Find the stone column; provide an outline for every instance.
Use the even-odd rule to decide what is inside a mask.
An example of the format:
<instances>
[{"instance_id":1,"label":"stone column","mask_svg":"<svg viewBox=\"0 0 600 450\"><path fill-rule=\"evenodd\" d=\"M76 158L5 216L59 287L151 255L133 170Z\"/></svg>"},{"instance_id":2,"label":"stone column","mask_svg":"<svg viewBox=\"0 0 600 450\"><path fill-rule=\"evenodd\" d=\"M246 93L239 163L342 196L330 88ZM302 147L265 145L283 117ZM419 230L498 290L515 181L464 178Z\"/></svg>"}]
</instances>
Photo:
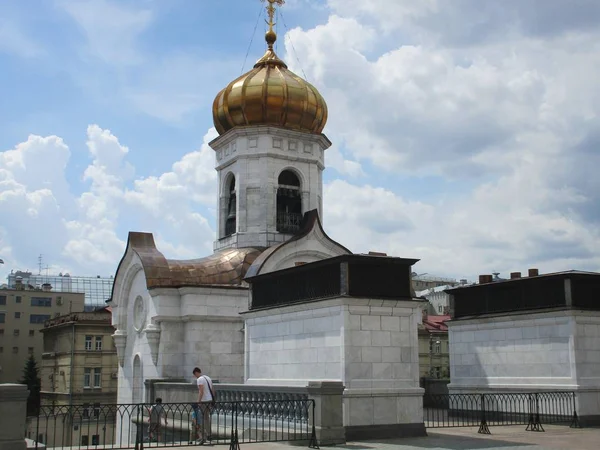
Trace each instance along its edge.
<instances>
[{"instance_id":1,"label":"stone column","mask_svg":"<svg viewBox=\"0 0 600 450\"><path fill-rule=\"evenodd\" d=\"M26 385L18 384L0 384L0 450L24 450L27 448L25 439L27 398L29 393Z\"/></svg>"},{"instance_id":2,"label":"stone column","mask_svg":"<svg viewBox=\"0 0 600 450\"><path fill-rule=\"evenodd\" d=\"M317 438L319 445L329 445L342 444L346 443L345 430L343 423L343 393L345 388L342 382L330 381L318 381L309 383L307 388L309 399L314 400L315 406L313 421L315 425Z\"/></svg>"}]
</instances>

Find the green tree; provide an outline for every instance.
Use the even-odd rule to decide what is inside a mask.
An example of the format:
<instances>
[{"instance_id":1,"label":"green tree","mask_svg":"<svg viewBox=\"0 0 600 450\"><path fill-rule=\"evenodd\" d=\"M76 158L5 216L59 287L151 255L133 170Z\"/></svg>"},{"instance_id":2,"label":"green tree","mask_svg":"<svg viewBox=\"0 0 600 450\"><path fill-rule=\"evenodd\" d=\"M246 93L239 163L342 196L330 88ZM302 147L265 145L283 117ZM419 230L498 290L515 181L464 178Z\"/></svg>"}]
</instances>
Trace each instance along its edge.
<instances>
[{"instance_id":1,"label":"green tree","mask_svg":"<svg viewBox=\"0 0 600 450\"><path fill-rule=\"evenodd\" d=\"M41 387L41 381L36 361L33 355L30 355L23 370L23 377L21 384L27 385L29 392L29 396L27 402L27 416L37 416L39 412L41 393L40 395Z\"/></svg>"}]
</instances>

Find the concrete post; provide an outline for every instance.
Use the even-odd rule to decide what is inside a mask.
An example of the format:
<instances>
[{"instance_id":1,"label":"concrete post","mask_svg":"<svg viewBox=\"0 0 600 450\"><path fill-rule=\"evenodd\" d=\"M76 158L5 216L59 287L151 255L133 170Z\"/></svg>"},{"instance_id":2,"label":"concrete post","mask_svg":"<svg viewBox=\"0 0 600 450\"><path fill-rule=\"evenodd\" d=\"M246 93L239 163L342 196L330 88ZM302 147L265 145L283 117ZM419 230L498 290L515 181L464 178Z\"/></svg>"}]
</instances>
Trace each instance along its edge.
<instances>
[{"instance_id":1,"label":"concrete post","mask_svg":"<svg viewBox=\"0 0 600 450\"><path fill-rule=\"evenodd\" d=\"M342 382L326 381L308 382L308 398L314 400L315 408L313 420L315 425L317 438L319 445L329 445L342 444L346 443L345 428L343 424L343 393L345 388Z\"/></svg>"},{"instance_id":2,"label":"concrete post","mask_svg":"<svg viewBox=\"0 0 600 450\"><path fill-rule=\"evenodd\" d=\"M24 450L27 448L25 440L27 400L29 393L26 385L18 384L0 384L0 450Z\"/></svg>"}]
</instances>

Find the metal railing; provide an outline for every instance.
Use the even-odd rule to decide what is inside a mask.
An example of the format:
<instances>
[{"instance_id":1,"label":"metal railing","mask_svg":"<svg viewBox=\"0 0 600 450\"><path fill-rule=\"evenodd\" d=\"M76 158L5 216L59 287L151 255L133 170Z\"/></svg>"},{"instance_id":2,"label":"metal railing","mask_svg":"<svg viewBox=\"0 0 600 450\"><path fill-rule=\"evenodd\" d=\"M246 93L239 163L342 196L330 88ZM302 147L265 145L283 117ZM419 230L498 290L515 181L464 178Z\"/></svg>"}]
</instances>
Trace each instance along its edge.
<instances>
[{"instance_id":1,"label":"metal railing","mask_svg":"<svg viewBox=\"0 0 600 450\"><path fill-rule=\"evenodd\" d=\"M292 441L305 441L310 448L318 448L314 419L314 399L287 399L281 400L220 401L213 404L177 403L113 405L41 407L39 416L30 418L28 437L33 438L35 448L118 449L130 449L142 450L146 447L173 447L196 446L204 443L229 445L230 449L238 449L241 443Z\"/></svg>"},{"instance_id":2,"label":"metal railing","mask_svg":"<svg viewBox=\"0 0 600 450\"><path fill-rule=\"evenodd\" d=\"M294 233L298 231L302 222L303 215L299 213L277 212L277 218L276 227L277 231L284 233Z\"/></svg>"},{"instance_id":3,"label":"metal railing","mask_svg":"<svg viewBox=\"0 0 600 450\"><path fill-rule=\"evenodd\" d=\"M478 433L485 434L490 434L489 426L526 425L526 431L545 431L542 424L569 424L572 429L580 426L576 410L576 399L575 392L563 392L507 393L471 394L430 394L424 396L424 420L426 428L467 427L479 427Z\"/></svg>"}]
</instances>

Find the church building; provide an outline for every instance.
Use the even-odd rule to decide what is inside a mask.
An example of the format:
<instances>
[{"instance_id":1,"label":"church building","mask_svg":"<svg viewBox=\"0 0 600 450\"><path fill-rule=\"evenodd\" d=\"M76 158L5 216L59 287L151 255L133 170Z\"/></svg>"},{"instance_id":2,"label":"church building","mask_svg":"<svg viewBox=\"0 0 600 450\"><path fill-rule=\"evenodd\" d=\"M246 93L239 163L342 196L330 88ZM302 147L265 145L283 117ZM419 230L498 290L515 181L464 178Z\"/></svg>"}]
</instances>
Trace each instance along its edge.
<instances>
[{"instance_id":1,"label":"church building","mask_svg":"<svg viewBox=\"0 0 600 450\"><path fill-rule=\"evenodd\" d=\"M274 52L275 32L271 29L266 33L267 50L250 71L229 83L216 97L213 104L213 120L219 136L209 144L214 150L219 187L218 192L217 235L212 256L190 260L167 260L157 247L151 233L130 232L125 253L117 269L112 297L114 336L119 358L119 403L140 402L143 398L143 380L150 378L188 378L194 366L204 367L216 381L241 384L244 380L244 323L239 313L248 309L248 285L244 279L249 269L256 275L351 253L347 248L329 238L322 228L324 155L332 142L322 133L327 121L327 104L316 88L289 70L287 66ZM315 220L307 220L301 238L299 235L304 219L310 216Z\"/></svg>"},{"instance_id":2,"label":"church building","mask_svg":"<svg viewBox=\"0 0 600 450\"><path fill-rule=\"evenodd\" d=\"M312 381L336 381L344 384L344 424L362 432L364 426L394 426L404 424L413 433L423 433L422 394L419 384L417 329L421 319L421 301L416 300L411 284L411 266L418 260L388 257L384 254L356 255L326 234L323 227L323 177L325 152L332 144L323 133L328 118L326 102L315 87L292 72L275 53L274 6L282 1L268 0L269 30L266 34L267 50L250 71L229 83L216 97L213 104L213 120L219 136L209 143L215 154L218 183L217 234L212 255L194 260L175 260L164 258L150 233L130 232L125 252L116 273L111 303L119 365L118 404L145 402L145 380L190 380L193 367L198 366L216 381L223 383L281 386L305 386Z\"/></svg>"}]
</instances>

